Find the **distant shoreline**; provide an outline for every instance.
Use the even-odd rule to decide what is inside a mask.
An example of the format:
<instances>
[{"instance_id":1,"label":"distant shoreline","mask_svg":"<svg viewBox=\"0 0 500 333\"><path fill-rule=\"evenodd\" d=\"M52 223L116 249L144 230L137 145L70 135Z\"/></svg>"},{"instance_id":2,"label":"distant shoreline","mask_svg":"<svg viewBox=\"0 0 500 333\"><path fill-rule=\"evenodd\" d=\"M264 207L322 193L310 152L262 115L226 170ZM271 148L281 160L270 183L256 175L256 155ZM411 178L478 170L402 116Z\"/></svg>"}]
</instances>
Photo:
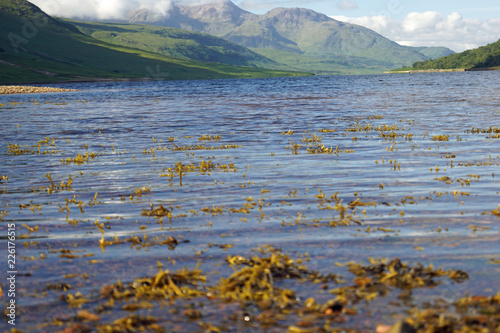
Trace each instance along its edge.
<instances>
[{"instance_id":1,"label":"distant shoreline","mask_svg":"<svg viewBox=\"0 0 500 333\"><path fill-rule=\"evenodd\" d=\"M500 65L499 67L479 68L470 68L448 69L438 69L416 70L409 69L399 70L393 70L384 72L384 73L389 74L395 74L416 73L431 73L452 72L462 72L483 71L493 71L500 70Z\"/></svg>"}]
</instances>

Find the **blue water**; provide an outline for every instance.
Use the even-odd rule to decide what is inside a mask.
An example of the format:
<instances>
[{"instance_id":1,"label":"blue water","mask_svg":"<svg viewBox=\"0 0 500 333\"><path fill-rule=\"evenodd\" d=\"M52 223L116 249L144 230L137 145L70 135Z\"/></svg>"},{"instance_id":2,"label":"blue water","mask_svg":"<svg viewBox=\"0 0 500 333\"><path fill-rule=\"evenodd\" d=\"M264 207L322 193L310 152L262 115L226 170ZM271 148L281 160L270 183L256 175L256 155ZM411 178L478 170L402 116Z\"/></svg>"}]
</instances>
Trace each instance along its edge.
<instances>
[{"instance_id":1,"label":"blue water","mask_svg":"<svg viewBox=\"0 0 500 333\"><path fill-rule=\"evenodd\" d=\"M47 291L47 283L67 282L72 285L71 294L79 292L89 298L96 297L102 286L119 280L125 282L157 272L158 261L172 270L195 266L199 260L204 271L230 275L232 270L223 264L227 255L248 255L259 246L271 245L299 256L309 255L307 267L325 273L345 273L333 263L388 257L467 271L472 278L463 284L444 284L430 292L422 292L422 297L442 297L450 301L467 293L490 294L497 292L499 266L489 261L500 258L500 218L491 213L499 205L500 141L491 134L466 132L472 129L500 126L500 72L452 73L190 81L61 84L52 86L79 89L79 92L0 96L0 177L9 176L0 183L0 202L2 243L6 243L7 223L16 224L17 237L18 302L22 310L18 326L33 331L52 331L35 325L53 320L61 312L66 319L75 315L58 297L65 292ZM122 240L147 234L147 239L174 237L181 241L173 250L161 244L135 248L129 242L101 247L99 240ZM234 165L234 169L183 171L182 180L175 171L176 163L199 165L200 161ZM157 219L140 214L160 204L172 211L172 218ZM351 217L341 222L338 211L323 208L335 202L323 202L335 194ZM86 152L98 155L81 164L60 162ZM329 297L306 285L298 288L302 296ZM366 327L369 316L361 313L349 323L357 327ZM49 191L49 172L55 185L74 179L70 187ZM370 315L390 323L389 312L380 307ZM102 315L105 323L124 315L121 310ZM217 149L176 150L176 147L200 145ZM7 143L26 147L23 154L14 154ZM76 258L60 257L62 249L71 249ZM201 209L223 207L223 214L213 214ZM357 199L372 206L348 206ZM83 306L94 312L99 300ZM434 141L432 136L447 136L448 141ZM194 324L180 320L177 324L187 328ZM323 144L324 153L309 153ZM200 140L204 136L221 136L214 140ZM174 168L174 177L166 177L169 168ZM233 245L228 250L214 245ZM139 195L133 191L152 188ZM221 277L211 273L210 282ZM80 274L72 278L62 278L67 274ZM337 221L337 227L330 227L330 221Z\"/></svg>"}]
</instances>

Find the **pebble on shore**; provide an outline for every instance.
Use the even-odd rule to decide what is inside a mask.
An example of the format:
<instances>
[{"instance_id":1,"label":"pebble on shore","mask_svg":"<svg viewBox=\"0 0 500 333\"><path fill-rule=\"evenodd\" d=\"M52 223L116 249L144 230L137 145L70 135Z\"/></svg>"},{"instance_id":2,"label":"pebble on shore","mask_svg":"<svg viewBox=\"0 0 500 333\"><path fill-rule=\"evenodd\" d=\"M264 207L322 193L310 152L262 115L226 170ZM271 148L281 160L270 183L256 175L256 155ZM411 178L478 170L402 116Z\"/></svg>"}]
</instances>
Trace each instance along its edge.
<instances>
[{"instance_id":1,"label":"pebble on shore","mask_svg":"<svg viewBox=\"0 0 500 333\"><path fill-rule=\"evenodd\" d=\"M40 93L63 92L67 92L76 91L78 90L72 89L66 89L47 87L24 86L0 86L0 95L5 94L17 94Z\"/></svg>"}]
</instances>

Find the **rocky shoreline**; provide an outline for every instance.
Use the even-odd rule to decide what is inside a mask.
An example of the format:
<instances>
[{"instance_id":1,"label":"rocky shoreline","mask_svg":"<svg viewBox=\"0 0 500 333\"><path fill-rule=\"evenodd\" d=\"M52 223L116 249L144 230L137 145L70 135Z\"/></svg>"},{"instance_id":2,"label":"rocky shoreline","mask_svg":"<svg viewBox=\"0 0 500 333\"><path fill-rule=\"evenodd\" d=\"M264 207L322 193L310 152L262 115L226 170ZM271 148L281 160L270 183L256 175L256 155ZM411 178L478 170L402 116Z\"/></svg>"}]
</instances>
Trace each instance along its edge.
<instances>
[{"instance_id":1,"label":"rocky shoreline","mask_svg":"<svg viewBox=\"0 0 500 333\"><path fill-rule=\"evenodd\" d=\"M69 92L76 91L78 90L72 89L67 89L48 87L23 86L0 86L0 95L5 94L18 94L41 93L64 92Z\"/></svg>"}]
</instances>

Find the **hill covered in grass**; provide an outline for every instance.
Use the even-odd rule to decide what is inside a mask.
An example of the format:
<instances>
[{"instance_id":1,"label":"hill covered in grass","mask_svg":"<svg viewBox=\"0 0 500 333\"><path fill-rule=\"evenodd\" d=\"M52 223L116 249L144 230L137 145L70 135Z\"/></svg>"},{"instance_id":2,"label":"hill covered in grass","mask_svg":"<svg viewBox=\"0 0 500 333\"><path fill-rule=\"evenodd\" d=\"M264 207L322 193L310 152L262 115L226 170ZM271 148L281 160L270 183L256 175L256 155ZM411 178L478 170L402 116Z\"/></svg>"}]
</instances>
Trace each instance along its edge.
<instances>
[{"instance_id":1,"label":"hill covered in grass","mask_svg":"<svg viewBox=\"0 0 500 333\"><path fill-rule=\"evenodd\" d=\"M82 22L70 20L64 20L77 27L83 33L94 38L113 44L140 49L164 55L186 59L221 63L233 65L272 69L285 69L286 66L271 60L242 46L208 34L194 32L175 28L154 26L142 24L125 24L94 22Z\"/></svg>"},{"instance_id":2,"label":"hill covered in grass","mask_svg":"<svg viewBox=\"0 0 500 333\"><path fill-rule=\"evenodd\" d=\"M433 60L422 61L413 63L412 69L417 70L442 69L476 69L497 67L500 66L500 39L499 41L478 48L451 55Z\"/></svg>"},{"instance_id":3,"label":"hill covered in grass","mask_svg":"<svg viewBox=\"0 0 500 333\"><path fill-rule=\"evenodd\" d=\"M54 19L26 0L0 0L0 84L35 82L82 81L108 79L192 79L283 76L306 75L306 73L279 71L180 59L125 46L115 45L87 36L69 23Z\"/></svg>"}]
</instances>

